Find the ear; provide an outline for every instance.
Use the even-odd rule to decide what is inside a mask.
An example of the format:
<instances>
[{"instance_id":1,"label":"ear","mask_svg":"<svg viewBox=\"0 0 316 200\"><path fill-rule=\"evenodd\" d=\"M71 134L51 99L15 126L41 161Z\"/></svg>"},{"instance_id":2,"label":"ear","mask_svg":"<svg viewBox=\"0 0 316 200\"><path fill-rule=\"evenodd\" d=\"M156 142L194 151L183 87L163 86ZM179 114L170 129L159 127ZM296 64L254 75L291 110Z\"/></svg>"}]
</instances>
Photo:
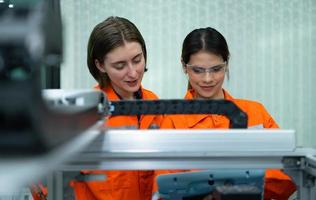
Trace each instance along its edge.
<instances>
[{"instance_id":1,"label":"ear","mask_svg":"<svg viewBox=\"0 0 316 200\"><path fill-rule=\"evenodd\" d=\"M187 74L187 66L186 68L185 64L181 58L182 67L185 74Z\"/></svg>"},{"instance_id":2,"label":"ear","mask_svg":"<svg viewBox=\"0 0 316 200\"><path fill-rule=\"evenodd\" d=\"M228 64L225 70L226 76L229 81L230 76L229 69Z\"/></svg>"},{"instance_id":3,"label":"ear","mask_svg":"<svg viewBox=\"0 0 316 200\"><path fill-rule=\"evenodd\" d=\"M100 63L98 59L95 59L95 65L98 69L100 72L105 73L106 73L106 72L105 68L104 63Z\"/></svg>"},{"instance_id":4,"label":"ear","mask_svg":"<svg viewBox=\"0 0 316 200\"><path fill-rule=\"evenodd\" d=\"M229 65L227 65L225 69L225 72L229 72Z\"/></svg>"}]
</instances>

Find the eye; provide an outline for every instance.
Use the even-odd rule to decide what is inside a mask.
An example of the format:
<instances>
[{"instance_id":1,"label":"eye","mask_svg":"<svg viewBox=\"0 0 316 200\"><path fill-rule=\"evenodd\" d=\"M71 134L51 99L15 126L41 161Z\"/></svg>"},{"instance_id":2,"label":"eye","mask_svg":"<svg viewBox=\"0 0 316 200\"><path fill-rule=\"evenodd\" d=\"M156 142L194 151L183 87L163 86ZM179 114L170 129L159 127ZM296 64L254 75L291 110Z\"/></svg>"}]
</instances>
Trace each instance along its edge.
<instances>
[{"instance_id":1,"label":"eye","mask_svg":"<svg viewBox=\"0 0 316 200\"><path fill-rule=\"evenodd\" d=\"M136 64L141 62L142 61L142 57L143 56L139 55L137 56L133 59L133 63L137 63Z\"/></svg>"},{"instance_id":2,"label":"eye","mask_svg":"<svg viewBox=\"0 0 316 200\"><path fill-rule=\"evenodd\" d=\"M225 67L221 65L217 66L211 68L213 72L218 72L223 71L221 70Z\"/></svg>"},{"instance_id":3,"label":"eye","mask_svg":"<svg viewBox=\"0 0 316 200\"><path fill-rule=\"evenodd\" d=\"M194 73L199 74L204 73L205 69L200 67L194 66L191 67L191 68Z\"/></svg>"},{"instance_id":4,"label":"eye","mask_svg":"<svg viewBox=\"0 0 316 200\"><path fill-rule=\"evenodd\" d=\"M126 64L124 63L126 62L118 62L120 63L116 63L112 66L117 70L123 70L124 69Z\"/></svg>"}]
</instances>

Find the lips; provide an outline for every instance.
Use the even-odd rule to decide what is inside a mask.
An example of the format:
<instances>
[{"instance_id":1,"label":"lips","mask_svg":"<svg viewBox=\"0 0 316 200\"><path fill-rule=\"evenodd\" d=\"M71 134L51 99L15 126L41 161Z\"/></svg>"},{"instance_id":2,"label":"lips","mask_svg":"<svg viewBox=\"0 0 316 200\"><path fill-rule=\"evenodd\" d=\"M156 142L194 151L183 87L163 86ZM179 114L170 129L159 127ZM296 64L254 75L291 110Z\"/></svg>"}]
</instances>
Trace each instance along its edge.
<instances>
[{"instance_id":1,"label":"lips","mask_svg":"<svg viewBox=\"0 0 316 200\"><path fill-rule=\"evenodd\" d=\"M138 82L138 79L130 81L125 81L126 83L129 87L133 87L137 86Z\"/></svg>"},{"instance_id":2,"label":"lips","mask_svg":"<svg viewBox=\"0 0 316 200\"><path fill-rule=\"evenodd\" d=\"M214 93L212 92L216 89L215 88L216 84L215 86L198 86L202 89L200 90L208 94L210 93Z\"/></svg>"},{"instance_id":3,"label":"lips","mask_svg":"<svg viewBox=\"0 0 316 200\"><path fill-rule=\"evenodd\" d=\"M215 87L216 86L199 86L203 89L211 89Z\"/></svg>"}]
</instances>

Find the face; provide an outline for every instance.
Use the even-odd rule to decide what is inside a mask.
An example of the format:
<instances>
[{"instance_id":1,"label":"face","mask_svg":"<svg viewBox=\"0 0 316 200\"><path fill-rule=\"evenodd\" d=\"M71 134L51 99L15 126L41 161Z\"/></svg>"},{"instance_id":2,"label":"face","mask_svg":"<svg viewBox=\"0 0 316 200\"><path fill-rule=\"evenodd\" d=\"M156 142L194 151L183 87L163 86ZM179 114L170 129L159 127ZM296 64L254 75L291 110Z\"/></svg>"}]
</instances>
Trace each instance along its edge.
<instances>
[{"instance_id":1,"label":"face","mask_svg":"<svg viewBox=\"0 0 316 200\"><path fill-rule=\"evenodd\" d=\"M125 42L125 44L114 49L105 55L105 58L102 64L97 59L95 62L96 65L101 72L107 73L113 88L122 98L127 99L133 99L134 95L134 92L138 91L140 87L144 72L145 66L145 61L143 53L141 46L138 42Z\"/></svg>"},{"instance_id":2,"label":"face","mask_svg":"<svg viewBox=\"0 0 316 200\"><path fill-rule=\"evenodd\" d=\"M185 73L189 74L188 75L189 81L196 94L196 98L201 99L224 99L224 94L222 88L223 83L225 78L225 72L227 67L221 56L216 55L205 51L201 51L191 55L188 63L184 67Z\"/></svg>"}]
</instances>

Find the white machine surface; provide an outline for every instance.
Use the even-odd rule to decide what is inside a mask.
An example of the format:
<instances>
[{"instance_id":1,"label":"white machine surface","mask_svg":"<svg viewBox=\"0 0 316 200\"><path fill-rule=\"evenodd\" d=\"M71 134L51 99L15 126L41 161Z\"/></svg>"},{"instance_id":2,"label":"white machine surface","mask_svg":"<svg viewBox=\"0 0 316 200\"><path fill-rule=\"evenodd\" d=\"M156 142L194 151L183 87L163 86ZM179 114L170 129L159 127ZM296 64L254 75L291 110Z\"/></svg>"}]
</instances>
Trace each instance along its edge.
<instances>
[{"instance_id":1,"label":"white machine surface","mask_svg":"<svg viewBox=\"0 0 316 200\"><path fill-rule=\"evenodd\" d=\"M244 165L249 166L249 162L256 161L251 164L255 168L271 167L282 168L282 157L296 155L301 153L295 151L295 135L293 130L285 130L275 129L275 130L235 129L221 130L109 130L104 134L99 135L97 139L86 149L76 157L69 161L69 163L63 167L64 170L85 169L93 169L97 168L108 169L186 169L199 168L222 167L223 162L230 162L232 167L241 167Z\"/></svg>"}]
</instances>

